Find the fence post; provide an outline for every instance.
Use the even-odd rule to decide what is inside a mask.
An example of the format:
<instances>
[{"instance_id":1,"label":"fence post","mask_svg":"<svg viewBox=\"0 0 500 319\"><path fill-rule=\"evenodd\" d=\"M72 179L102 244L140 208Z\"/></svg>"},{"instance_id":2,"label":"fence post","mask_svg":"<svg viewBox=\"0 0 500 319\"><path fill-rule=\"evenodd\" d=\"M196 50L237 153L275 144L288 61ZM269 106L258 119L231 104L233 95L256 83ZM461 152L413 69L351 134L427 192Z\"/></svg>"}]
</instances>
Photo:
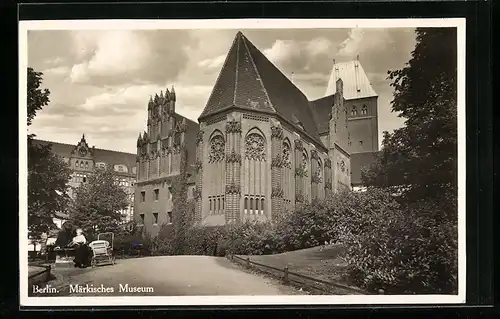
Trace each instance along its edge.
<instances>
[{"instance_id":1,"label":"fence post","mask_svg":"<svg viewBox=\"0 0 500 319\"><path fill-rule=\"evenodd\" d=\"M289 281L289 275L288 266L285 266L284 269L284 278L283 276L284 283L288 283Z\"/></svg>"},{"instance_id":2,"label":"fence post","mask_svg":"<svg viewBox=\"0 0 500 319\"><path fill-rule=\"evenodd\" d=\"M246 264L247 268L250 268L250 259L248 256L246 259Z\"/></svg>"}]
</instances>

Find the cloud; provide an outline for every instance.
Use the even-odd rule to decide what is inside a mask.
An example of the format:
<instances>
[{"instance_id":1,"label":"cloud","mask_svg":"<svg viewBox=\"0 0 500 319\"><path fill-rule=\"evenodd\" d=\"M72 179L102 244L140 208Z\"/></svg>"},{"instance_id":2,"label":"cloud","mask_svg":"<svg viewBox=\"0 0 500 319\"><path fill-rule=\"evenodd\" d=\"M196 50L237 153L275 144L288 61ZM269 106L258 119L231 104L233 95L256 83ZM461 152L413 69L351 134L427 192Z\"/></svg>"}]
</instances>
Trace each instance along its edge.
<instances>
[{"instance_id":1,"label":"cloud","mask_svg":"<svg viewBox=\"0 0 500 319\"><path fill-rule=\"evenodd\" d=\"M218 68L222 66L226 58L226 55L220 55L216 57L211 59L206 59L199 62L198 65L199 67L210 68Z\"/></svg>"},{"instance_id":2,"label":"cloud","mask_svg":"<svg viewBox=\"0 0 500 319\"><path fill-rule=\"evenodd\" d=\"M60 67L55 67L43 70L42 73L45 75L64 76L69 75L69 74L71 71L69 67L67 66L58 66Z\"/></svg>"},{"instance_id":3,"label":"cloud","mask_svg":"<svg viewBox=\"0 0 500 319\"><path fill-rule=\"evenodd\" d=\"M51 57L44 61L45 64L54 66L55 65L59 65L64 62L64 59L62 57L58 56L54 57Z\"/></svg>"},{"instance_id":4,"label":"cloud","mask_svg":"<svg viewBox=\"0 0 500 319\"><path fill-rule=\"evenodd\" d=\"M137 33L133 31L105 31L107 32L84 33L78 32L75 37L75 49L78 55L85 58L89 55L91 55L90 59L74 66L71 73L71 80L75 83L88 81L91 77L113 77L124 76L136 72L145 66L150 54L150 48L148 43Z\"/></svg>"},{"instance_id":5,"label":"cloud","mask_svg":"<svg viewBox=\"0 0 500 319\"><path fill-rule=\"evenodd\" d=\"M73 83L90 83L94 85L112 85L146 83L161 83L175 79L184 66L188 59L188 53L187 48L190 42L189 34L182 30L145 30L141 31L125 30L115 30L111 31L71 31L73 51L79 62L73 65L71 73L71 79Z\"/></svg>"},{"instance_id":6,"label":"cloud","mask_svg":"<svg viewBox=\"0 0 500 319\"><path fill-rule=\"evenodd\" d=\"M176 112L195 121L205 106L237 30L144 30L137 31L42 31L30 32L28 36L28 57L30 66L45 73L43 86L51 90L51 103L37 115L30 130L41 138L74 144L81 138L81 134L85 133L90 143L102 148L134 152L137 135L146 128L148 97L174 85L177 95ZM361 62L374 88L379 95L379 131L390 130L400 125L395 114L390 112L392 90L386 77L387 70L399 69L407 62L415 43L414 29L319 29L241 30L245 36L275 64L289 78L293 77L293 81L311 101L323 96L334 59L341 61L353 60L359 53Z\"/></svg>"}]
</instances>

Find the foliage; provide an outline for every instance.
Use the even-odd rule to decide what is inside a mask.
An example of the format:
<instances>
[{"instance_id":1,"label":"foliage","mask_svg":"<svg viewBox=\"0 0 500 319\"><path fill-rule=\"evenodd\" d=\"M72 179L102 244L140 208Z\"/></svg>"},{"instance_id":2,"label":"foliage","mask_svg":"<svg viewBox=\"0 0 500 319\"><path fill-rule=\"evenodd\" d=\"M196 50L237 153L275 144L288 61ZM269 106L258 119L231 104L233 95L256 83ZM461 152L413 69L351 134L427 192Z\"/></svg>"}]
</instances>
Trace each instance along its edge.
<instances>
[{"instance_id":1,"label":"foliage","mask_svg":"<svg viewBox=\"0 0 500 319\"><path fill-rule=\"evenodd\" d=\"M396 201L393 195L385 190L372 188L365 193L349 193L335 199L335 207L343 218L340 224L340 240L346 249L345 256L350 277L361 286L370 290L382 288L389 293L456 293L457 285L457 225L442 216L442 209L435 202L425 201L403 206ZM457 208L447 207L450 211Z\"/></svg>"},{"instance_id":2,"label":"foliage","mask_svg":"<svg viewBox=\"0 0 500 319\"><path fill-rule=\"evenodd\" d=\"M40 87L43 81L43 73L39 72L35 72L32 68L28 67L27 70L27 123L29 127L36 114L40 110L50 102L49 96L51 92L47 89L41 89Z\"/></svg>"},{"instance_id":3,"label":"foliage","mask_svg":"<svg viewBox=\"0 0 500 319\"><path fill-rule=\"evenodd\" d=\"M280 250L287 251L308 248L324 244L324 242L336 241L338 236L337 232L338 216L335 211L329 207L327 202L315 200L311 204L303 205L299 205L293 213L285 215L277 224L276 230L278 233L283 245Z\"/></svg>"},{"instance_id":4,"label":"foliage","mask_svg":"<svg viewBox=\"0 0 500 319\"><path fill-rule=\"evenodd\" d=\"M29 135L27 143L28 167L28 219L29 237L35 241L40 239L42 234L47 232L55 227L53 219L55 213L65 213L69 199L67 184L70 178L71 172L62 159L51 152L51 145L37 145L33 143L33 139L34 135ZM27 108L27 122L29 127L38 110L40 110L49 103L49 91L40 89L43 80L41 72L35 72L32 68L28 68L27 93L27 99L28 103Z\"/></svg>"},{"instance_id":5,"label":"foliage","mask_svg":"<svg viewBox=\"0 0 500 319\"><path fill-rule=\"evenodd\" d=\"M128 207L127 193L116 182L116 177L115 173L111 167L102 170L97 170L88 177L87 182L83 183L76 189L74 202L70 214L70 219L90 236L94 235L99 232L115 231L118 229L123 217L121 211Z\"/></svg>"},{"instance_id":6,"label":"foliage","mask_svg":"<svg viewBox=\"0 0 500 319\"><path fill-rule=\"evenodd\" d=\"M190 222L188 219L186 212L188 211L187 190L187 151L186 147L182 147L180 151L181 157L180 161L181 165L180 170L180 174L174 178L172 185L172 194L173 203L172 220L174 231L174 237L172 241L173 252L178 255L184 254L185 241L186 237L186 233L190 226Z\"/></svg>"},{"instance_id":7,"label":"foliage","mask_svg":"<svg viewBox=\"0 0 500 319\"><path fill-rule=\"evenodd\" d=\"M399 186L403 197L410 201L441 196L445 189L457 189L457 63L456 28L417 28L416 33L417 43L410 60L403 69L389 72L389 79L393 81L391 85L394 89L394 97L391 109L405 119L405 126L390 133L384 131L383 147L377 163L369 170L363 173L363 181L365 185L378 187Z\"/></svg>"}]
</instances>

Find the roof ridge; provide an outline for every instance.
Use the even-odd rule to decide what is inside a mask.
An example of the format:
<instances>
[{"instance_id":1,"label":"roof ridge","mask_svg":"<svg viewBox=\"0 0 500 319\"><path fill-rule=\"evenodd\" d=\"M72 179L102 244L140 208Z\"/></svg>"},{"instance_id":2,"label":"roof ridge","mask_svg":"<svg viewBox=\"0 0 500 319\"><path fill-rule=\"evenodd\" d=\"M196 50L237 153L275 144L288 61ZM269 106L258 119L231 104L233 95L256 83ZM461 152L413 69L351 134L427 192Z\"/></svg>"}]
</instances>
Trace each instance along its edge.
<instances>
[{"instance_id":1,"label":"roof ridge","mask_svg":"<svg viewBox=\"0 0 500 319\"><path fill-rule=\"evenodd\" d=\"M49 140L37 139L32 139L39 142L44 142L54 144L56 144L68 146L75 148L77 145L78 144L73 144L58 142ZM94 150L106 151L110 152L121 153L125 154L132 155L136 156L138 154L121 151L109 149L98 148L94 147ZM92 148L91 146L90 148Z\"/></svg>"},{"instance_id":2,"label":"roof ridge","mask_svg":"<svg viewBox=\"0 0 500 319\"><path fill-rule=\"evenodd\" d=\"M207 101L207 106L215 94L215 90L214 89L217 84L219 81L222 75L222 70L224 70L227 65L229 58L231 54L231 50L232 50L238 38L238 34L241 33L241 30L233 40L228 52L226 55L224 62L222 65L221 70L218 75L215 82L211 92ZM209 111L211 110L207 110L205 105L205 109L201 112L199 118L204 116L211 112ZM235 85L235 89L236 91L236 87ZM234 105L234 100L233 103Z\"/></svg>"},{"instance_id":3,"label":"roof ridge","mask_svg":"<svg viewBox=\"0 0 500 319\"><path fill-rule=\"evenodd\" d=\"M258 76L258 80L260 84L269 103L269 105L274 112L276 112L276 110L270 98L259 71L259 70L256 65L252 54L246 43L247 38L242 34L241 33L243 41L251 62Z\"/></svg>"},{"instance_id":4,"label":"roof ridge","mask_svg":"<svg viewBox=\"0 0 500 319\"><path fill-rule=\"evenodd\" d=\"M233 94L233 105L237 104L236 103L236 99L237 95L236 95L238 83L239 60L240 42L242 41L238 41L237 43L236 54L236 58L235 77L235 82ZM242 36L243 35L241 31L239 31L236 36L234 40L235 42L237 38ZM229 56L229 53L231 52L228 52L227 56ZM222 68L221 71L220 73L222 73Z\"/></svg>"}]
</instances>

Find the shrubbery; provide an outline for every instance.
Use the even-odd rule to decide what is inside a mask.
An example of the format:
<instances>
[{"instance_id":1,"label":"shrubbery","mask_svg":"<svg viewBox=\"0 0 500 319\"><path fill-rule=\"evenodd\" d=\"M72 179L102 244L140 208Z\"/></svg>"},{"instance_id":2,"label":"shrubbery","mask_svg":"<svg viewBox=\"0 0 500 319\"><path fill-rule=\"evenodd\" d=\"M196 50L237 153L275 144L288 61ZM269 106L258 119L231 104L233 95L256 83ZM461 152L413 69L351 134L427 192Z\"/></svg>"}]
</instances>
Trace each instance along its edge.
<instances>
[{"instance_id":1,"label":"shrubbery","mask_svg":"<svg viewBox=\"0 0 500 319\"><path fill-rule=\"evenodd\" d=\"M363 193L346 193L343 197L337 196L333 202L341 217L339 238L345 248L345 257L350 277L362 287L371 290L382 288L387 292L396 293L456 293L457 285L457 220L447 218L443 208L432 202L421 202L410 205L400 205L392 195L380 189L371 189ZM456 212L456 206L447 208Z\"/></svg>"},{"instance_id":2,"label":"shrubbery","mask_svg":"<svg viewBox=\"0 0 500 319\"><path fill-rule=\"evenodd\" d=\"M381 288L390 293L456 293L457 285L457 225L456 214L457 208L453 200L448 201L448 206L443 206L443 202L419 202L411 205L399 204L396 198L385 190L370 188L365 193L348 192L338 193L324 201L318 201L300 207L294 212L290 212L275 222L245 222L234 225L214 227L205 227L193 226L186 230L183 251L176 251L171 243L175 233L172 228L165 227L155 239L157 254L170 255L178 254L224 256L226 251L241 255L263 255L314 247L329 242L341 242L345 248L344 258L347 264L347 272L352 282L368 290L376 290Z\"/></svg>"}]
</instances>

